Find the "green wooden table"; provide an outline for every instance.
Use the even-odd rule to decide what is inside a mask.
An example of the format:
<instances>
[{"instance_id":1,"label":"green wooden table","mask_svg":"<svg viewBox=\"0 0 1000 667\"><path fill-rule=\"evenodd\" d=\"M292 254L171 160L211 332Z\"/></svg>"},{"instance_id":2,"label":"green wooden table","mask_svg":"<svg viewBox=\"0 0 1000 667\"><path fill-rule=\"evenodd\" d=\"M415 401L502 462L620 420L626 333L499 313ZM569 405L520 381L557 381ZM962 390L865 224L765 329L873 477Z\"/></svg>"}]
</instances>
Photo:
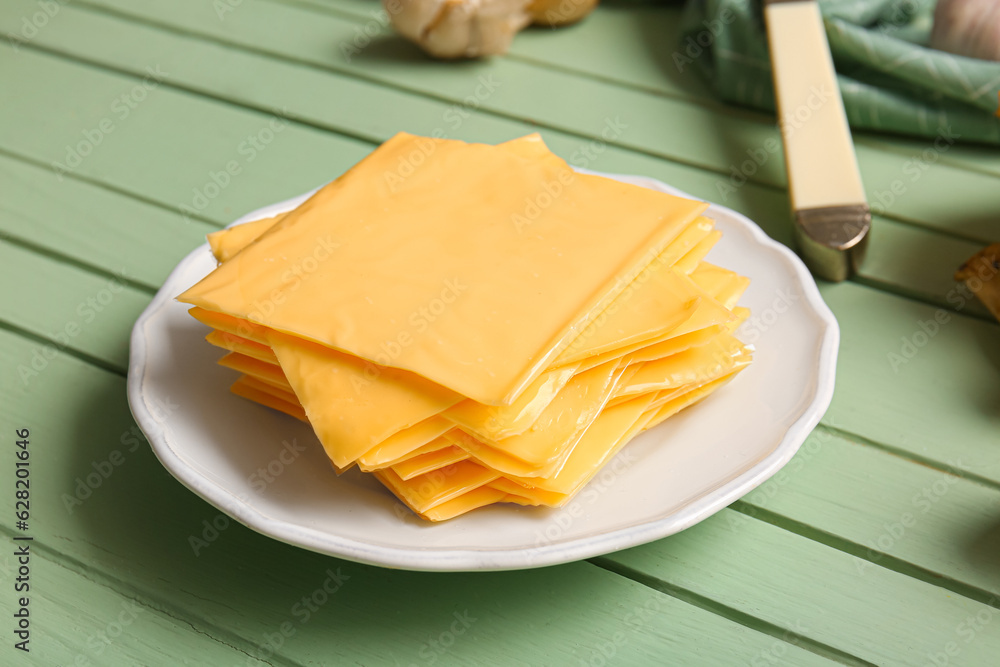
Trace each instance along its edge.
<instances>
[{"instance_id":1,"label":"green wooden table","mask_svg":"<svg viewBox=\"0 0 1000 667\"><path fill-rule=\"evenodd\" d=\"M429 574L385 570L333 559L273 541L234 523L181 486L158 463L130 417L125 392L130 327L173 265L214 230L249 211L329 181L398 130L494 143L539 130L552 148L578 166L653 177L742 211L782 242L790 237L782 156L772 154L733 192L723 187L752 150L778 137L773 118L712 101L692 69L675 70L677 8L608 3L580 25L562 30L530 30L517 37L510 55L483 63L438 63L390 35L373 0L4 0L0 8L0 249L4 531L8 542L0 559L4 665L634 665L771 664L991 665L1000 657L1000 328L950 278L960 261L1000 235L1000 153L956 144L935 152L927 142L863 133L854 139L869 198L880 206L865 270L852 282L820 285L843 330L836 396L826 417L786 469L753 493L694 528L658 542L584 562L532 571L482 574ZM28 531L15 525L16 430L29 429L31 504ZM15 650L20 548L30 534L30 654Z\"/></svg>"}]
</instances>

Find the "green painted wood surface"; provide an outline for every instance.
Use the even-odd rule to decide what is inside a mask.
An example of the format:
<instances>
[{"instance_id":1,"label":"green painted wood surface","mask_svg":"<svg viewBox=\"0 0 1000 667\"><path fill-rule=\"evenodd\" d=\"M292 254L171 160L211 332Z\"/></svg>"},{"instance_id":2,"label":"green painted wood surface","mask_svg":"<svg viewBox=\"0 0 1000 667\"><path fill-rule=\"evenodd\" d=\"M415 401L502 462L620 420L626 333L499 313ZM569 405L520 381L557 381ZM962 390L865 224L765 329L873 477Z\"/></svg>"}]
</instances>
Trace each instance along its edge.
<instances>
[{"instance_id":1,"label":"green painted wood surface","mask_svg":"<svg viewBox=\"0 0 1000 667\"><path fill-rule=\"evenodd\" d=\"M1000 648L998 549L1000 545L1000 357L997 326L950 281L954 267L986 241L1000 237L1000 156L965 145L950 148L912 182L906 164L927 147L919 141L873 134L855 139L867 188L874 200L898 178L907 188L876 220L870 258L856 282L820 287L843 328L837 393L823 424L783 472L721 514L678 536L585 563L521 573L442 575L390 572L313 555L230 524L198 555L188 542L220 514L171 479L136 435L123 395L130 325L172 266L210 231L261 205L299 193L339 174L396 130L430 133L494 142L539 129L554 150L593 169L649 175L746 213L777 239L788 242L787 198L780 155L773 156L732 194L719 187L747 151L777 136L768 116L719 105L691 72L677 72L670 61L677 8L608 4L575 28L523 32L508 57L477 63L435 63L387 33L348 61L338 47L372 21L377 4L364 0L245 0L220 18L213 3L87 0L65 4L31 39L0 42L0 89L17 91L0 108L0 306L0 366L9 379L0 389L0 422L7 429L29 423L38 442L35 475L49 487L37 500L38 649L28 664L66 664L132 600L146 611L99 656L84 653L95 664L649 664L934 664L987 664ZM115 126L76 169L61 175L52 166L105 118ZM293 605L339 569L343 587L304 623ZM239 160L243 172L202 208L191 198L229 160ZM118 450L125 461L80 503L68 503L82 479ZM40 5L19 0L0 6L0 33L17 35ZM141 84L149 66L168 75L125 114L114 101ZM240 144L271 122L282 123L274 141L249 161ZM428 643L449 629L457 614L477 618L445 653ZM604 148L584 155L609 117L629 125ZM936 316L948 318L911 356L893 358ZM494 93L462 107L482 78L501 82ZM39 355L46 361L37 375L16 373ZM99 313L87 302L110 293ZM293 632L274 649L283 622Z\"/></svg>"}]
</instances>

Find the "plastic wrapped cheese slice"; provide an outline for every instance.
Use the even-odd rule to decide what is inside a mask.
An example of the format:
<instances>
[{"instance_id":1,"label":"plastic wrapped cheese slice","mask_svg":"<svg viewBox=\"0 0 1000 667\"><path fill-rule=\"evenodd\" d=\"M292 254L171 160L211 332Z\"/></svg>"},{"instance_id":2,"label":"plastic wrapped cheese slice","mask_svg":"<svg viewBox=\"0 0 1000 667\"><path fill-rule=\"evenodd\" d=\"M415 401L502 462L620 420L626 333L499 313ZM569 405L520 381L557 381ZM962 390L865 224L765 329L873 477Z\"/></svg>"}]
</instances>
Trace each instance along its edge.
<instances>
[{"instance_id":1,"label":"plastic wrapped cheese slice","mask_svg":"<svg viewBox=\"0 0 1000 667\"><path fill-rule=\"evenodd\" d=\"M734 321L735 317L731 311L717 299L718 295L713 295L706 291L702 290L696 309L688 319L670 331L660 336L601 354L595 355L579 362L579 372L610 360L624 357L645 348L689 333L718 325L726 325ZM697 284L691 281L692 286L697 290L701 289ZM724 289L724 295L728 298L733 295ZM728 285L723 288L735 289L735 285Z\"/></svg>"},{"instance_id":2,"label":"plastic wrapped cheese slice","mask_svg":"<svg viewBox=\"0 0 1000 667\"><path fill-rule=\"evenodd\" d=\"M717 230L713 230L683 257L679 260L675 266L676 271L686 274L689 274L694 271L712 248L721 237L721 232Z\"/></svg>"},{"instance_id":3,"label":"plastic wrapped cheese slice","mask_svg":"<svg viewBox=\"0 0 1000 667\"><path fill-rule=\"evenodd\" d=\"M475 509L506 500L508 495L500 490L493 488L490 484L486 484L451 500L440 504L422 513L417 512L423 518L432 521L438 522L454 518Z\"/></svg>"},{"instance_id":4,"label":"plastic wrapped cheese slice","mask_svg":"<svg viewBox=\"0 0 1000 667\"><path fill-rule=\"evenodd\" d=\"M469 458L469 454L462 449L453 445L448 447L409 458L390 467L403 481L440 469Z\"/></svg>"},{"instance_id":5,"label":"plastic wrapped cheese slice","mask_svg":"<svg viewBox=\"0 0 1000 667\"><path fill-rule=\"evenodd\" d=\"M655 396L649 394L606 409L588 429L558 474L548 478L525 478L512 480L528 487L563 496L557 504L562 504L588 482L617 452L637 431L636 425Z\"/></svg>"},{"instance_id":6,"label":"plastic wrapped cheese slice","mask_svg":"<svg viewBox=\"0 0 1000 667\"><path fill-rule=\"evenodd\" d=\"M415 454L424 452L429 443L440 441L440 446L447 446L448 442L441 437L453 427L453 423L439 415L434 415L408 428L401 430L387 438L358 458L359 465L366 471L390 466Z\"/></svg>"},{"instance_id":7,"label":"plastic wrapped cheese slice","mask_svg":"<svg viewBox=\"0 0 1000 667\"><path fill-rule=\"evenodd\" d=\"M421 456L428 453L437 452L447 449L452 446L450 441L446 437L442 435L421 446L414 450L412 450L397 459L373 466L368 469L362 467L366 472L371 470L392 467L400 463L403 463L416 456ZM359 461L359 468L361 462L364 458L363 456Z\"/></svg>"},{"instance_id":8,"label":"plastic wrapped cheese slice","mask_svg":"<svg viewBox=\"0 0 1000 667\"><path fill-rule=\"evenodd\" d=\"M560 392L576 373L578 365L572 364L554 370L540 376L536 381L537 386L524 392L510 406L487 406L469 399L460 402L442 414L454 424L477 436L488 439L497 440L522 433L530 427L553 398Z\"/></svg>"},{"instance_id":9,"label":"plastic wrapped cheese slice","mask_svg":"<svg viewBox=\"0 0 1000 667\"><path fill-rule=\"evenodd\" d=\"M686 408L702 400L719 388L733 379L745 366L739 366L734 372L705 384L671 400L658 407L644 427L645 431L652 428Z\"/></svg>"},{"instance_id":10,"label":"plastic wrapped cheese slice","mask_svg":"<svg viewBox=\"0 0 1000 667\"><path fill-rule=\"evenodd\" d=\"M295 394L285 375L280 367L240 353L230 352L216 362L220 365L254 377L261 381L293 394Z\"/></svg>"},{"instance_id":11,"label":"plastic wrapped cheese slice","mask_svg":"<svg viewBox=\"0 0 1000 667\"><path fill-rule=\"evenodd\" d=\"M290 392L268 383L250 374L245 374L240 377L244 385L265 393L297 408L296 417L300 412L304 417L305 413L294 394Z\"/></svg>"},{"instance_id":12,"label":"plastic wrapped cheese slice","mask_svg":"<svg viewBox=\"0 0 1000 667\"><path fill-rule=\"evenodd\" d=\"M509 404L587 324L707 206L701 203L587 174L576 174L558 157L526 158L496 147L400 134L382 145L343 176L320 191L178 298L194 305L254 321L387 366L408 370L483 404ZM545 195L549 204L526 225L517 223L527 204ZM422 164L402 179L395 170L413 154L425 156Z\"/></svg>"},{"instance_id":13,"label":"plastic wrapped cheese slice","mask_svg":"<svg viewBox=\"0 0 1000 667\"><path fill-rule=\"evenodd\" d=\"M219 262L226 262L272 227L284 217L284 213L273 217L263 218L238 225L208 234L207 238L212 253Z\"/></svg>"},{"instance_id":14,"label":"plastic wrapped cheese slice","mask_svg":"<svg viewBox=\"0 0 1000 667\"><path fill-rule=\"evenodd\" d=\"M269 335L270 344L293 390L306 412L319 440L335 465L345 467L395 433L440 413L461 400L460 396L415 374L389 367L379 367L356 357L288 335L272 331ZM374 376L380 381L376 384L369 380Z\"/></svg>"},{"instance_id":15,"label":"plastic wrapped cheese slice","mask_svg":"<svg viewBox=\"0 0 1000 667\"><path fill-rule=\"evenodd\" d=\"M188 311L190 315L200 322L214 329L260 344L269 346L268 333L267 328L244 319L197 307L193 307Z\"/></svg>"},{"instance_id":16,"label":"plastic wrapped cheese slice","mask_svg":"<svg viewBox=\"0 0 1000 667\"><path fill-rule=\"evenodd\" d=\"M643 362L638 370L625 385L616 390L615 399L702 382L725 375L733 368L734 358L744 350L743 344L728 334L721 334L707 343L658 360Z\"/></svg>"},{"instance_id":17,"label":"plastic wrapped cheese slice","mask_svg":"<svg viewBox=\"0 0 1000 667\"><path fill-rule=\"evenodd\" d=\"M391 468L375 471L375 475L415 512L422 513L438 505L491 482L499 476L497 472L471 461L466 460L438 470L406 480L401 479Z\"/></svg>"},{"instance_id":18,"label":"plastic wrapped cheese slice","mask_svg":"<svg viewBox=\"0 0 1000 667\"><path fill-rule=\"evenodd\" d=\"M213 329L205 338L209 343L232 352L237 352L254 358L266 363L277 365L277 359L273 352L268 345L262 344L240 336L217 329Z\"/></svg>"},{"instance_id":19,"label":"plastic wrapped cheese slice","mask_svg":"<svg viewBox=\"0 0 1000 667\"><path fill-rule=\"evenodd\" d=\"M613 392L618 378L624 370L616 360L576 375L545 409L531 429L521 434L495 442L472 440L457 443L479 459L503 472L503 461L492 459L491 448L528 464L537 469L558 459L567 449L572 447L582 432L597 416Z\"/></svg>"},{"instance_id":20,"label":"plastic wrapped cheese slice","mask_svg":"<svg viewBox=\"0 0 1000 667\"><path fill-rule=\"evenodd\" d=\"M691 317L700 302L700 298L691 281L684 276L677 274L671 267L649 266L639 275L611 305L609 309L597 316L557 359L554 365L581 362L591 356L614 351L632 344L644 342L669 333Z\"/></svg>"},{"instance_id":21,"label":"plastic wrapped cheese slice","mask_svg":"<svg viewBox=\"0 0 1000 667\"><path fill-rule=\"evenodd\" d=\"M299 405L280 399L265 389L268 385L246 376L241 376L230 388L233 394L253 401L292 416L303 421L308 421L304 411Z\"/></svg>"},{"instance_id":22,"label":"plastic wrapped cheese slice","mask_svg":"<svg viewBox=\"0 0 1000 667\"><path fill-rule=\"evenodd\" d=\"M730 309L734 308L739 298L749 285L749 279L728 270L703 261L697 267L690 275L692 280L707 292L714 294L725 294L726 298L717 298L723 305Z\"/></svg>"},{"instance_id":23,"label":"plastic wrapped cheese slice","mask_svg":"<svg viewBox=\"0 0 1000 667\"><path fill-rule=\"evenodd\" d=\"M623 354L626 349L632 349L656 337L664 335L689 318L697 306L697 300L702 294L694 283L670 272L671 267L681 258L690 259L692 248L700 248L699 257L708 251L702 242L710 234L714 222L701 216L691 222L683 232L590 324L552 364L560 369L573 364L575 360L585 360L589 368ZM529 398L522 396L510 406L485 406L469 399L456 407L455 416L463 426L495 438L519 433L532 423L542 405L535 404L534 413L524 410ZM213 323L234 333L241 323L239 319L219 314L207 315L200 309L192 309L192 315L206 323ZM256 236L244 234L230 244L223 235L215 244L233 254L241 248L240 243L249 244ZM251 222L215 234L233 233ZM267 218L265 223L271 226L276 218ZM601 361L590 360L596 355L601 355Z\"/></svg>"}]
</instances>

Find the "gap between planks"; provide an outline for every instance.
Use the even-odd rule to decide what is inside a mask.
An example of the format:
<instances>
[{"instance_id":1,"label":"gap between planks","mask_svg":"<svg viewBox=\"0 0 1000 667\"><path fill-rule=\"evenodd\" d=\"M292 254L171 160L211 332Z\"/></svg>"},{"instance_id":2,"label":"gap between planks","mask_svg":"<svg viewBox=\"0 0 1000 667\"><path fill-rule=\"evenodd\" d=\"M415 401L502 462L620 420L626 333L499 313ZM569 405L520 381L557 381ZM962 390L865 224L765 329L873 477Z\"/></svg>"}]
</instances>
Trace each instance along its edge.
<instances>
[{"instance_id":1,"label":"gap between planks","mask_svg":"<svg viewBox=\"0 0 1000 667\"><path fill-rule=\"evenodd\" d=\"M664 581L604 557L588 559L589 563L705 610L751 629L792 644L825 658L847 665L874 667L874 663L869 662L855 656L791 630L787 630L768 621L763 620L694 592Z\"/></svg>"}]
</instances>

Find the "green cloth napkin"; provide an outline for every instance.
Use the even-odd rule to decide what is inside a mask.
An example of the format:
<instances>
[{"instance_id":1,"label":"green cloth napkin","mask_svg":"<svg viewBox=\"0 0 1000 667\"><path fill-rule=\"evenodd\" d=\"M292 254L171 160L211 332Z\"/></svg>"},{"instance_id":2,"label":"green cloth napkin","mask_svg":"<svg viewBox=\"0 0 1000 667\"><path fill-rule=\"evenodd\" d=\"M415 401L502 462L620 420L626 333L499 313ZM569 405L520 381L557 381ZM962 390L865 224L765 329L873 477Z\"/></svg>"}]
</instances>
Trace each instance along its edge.
<instances>
[{"instance_id":1,"label":"green cloth napkin","mask_svg":"<svg viewBox=\"0 0 1000 667\"><path fill-rule=\"evenodd\" d=\"M927 48L935 0L820 0L820 6L848 119L852 127L936 138L945 131L962 141L1000 144L1000 119L997 114L1000 85L1000 63L958 56ZM698 66L706 75L715 93L725 101L773 111L775 106L767 41L760 0L689 0L682 19L681 41L673 62L681 71Z\"/></svg>"}]
</instances>

